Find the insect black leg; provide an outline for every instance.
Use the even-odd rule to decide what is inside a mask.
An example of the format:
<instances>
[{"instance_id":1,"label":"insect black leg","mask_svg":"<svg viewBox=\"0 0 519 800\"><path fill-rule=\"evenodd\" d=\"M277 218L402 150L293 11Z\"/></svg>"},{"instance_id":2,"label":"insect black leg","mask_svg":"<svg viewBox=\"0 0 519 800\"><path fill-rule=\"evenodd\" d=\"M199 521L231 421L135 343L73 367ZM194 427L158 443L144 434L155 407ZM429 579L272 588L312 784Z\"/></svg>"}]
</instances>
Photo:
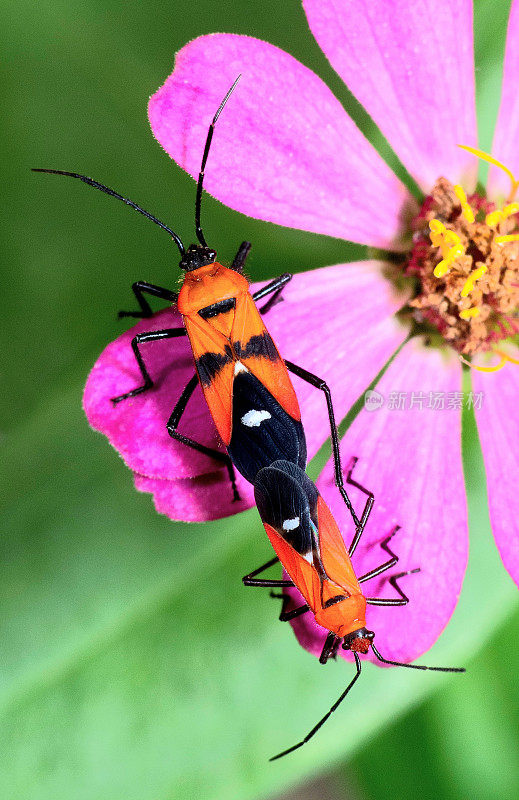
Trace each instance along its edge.
<instances>
[{"instance_id":1,"label":"insect black leg","mask_svg":"<svg viewBox=\"0 0 519 800\"><path fill-rule=\"evenodd\" d=\"M328 660L337 650L338 645L340 642L340 638L336 636L333 632L329 632L323 647L323 649L319 658L319 662L322 664L326 664Z\"/></svg>"},{"instance_id":2,"label":"insect black leg","mask_svg":"<svg viewBox=\"0 0 519 800\"><path fill-rule=\"evenodd\" d=\"M335 660L337 657L337 653L339 649L342 640L338 637L336 637L335 643L333 648L330 654L330 658Z\"/></svg>"},{"instance_id":3,"label":"insect black leg","mask_svg":"<svg viewBox=\"0 0 519 800\"><path fill-rule=\"evenodd\" d=\"M359 542L372 509L374 501L374 494L356 481L352 479L352 472L358 460L358 457L353 457L352 461L347 473L346 480L347 483L354 486L364 493L368 497L361 517L361 521L356 531L348 551L349 556L352 556ZM395 554L389 553L393 556Z\"/></svg>"},{"instance_id":4,"label":"insect black leg","mask_svg":"<svg viewBox=\"0 0 519 800\"><path fill-rule=\"evenodd\" d=\"M255 292L252 296L255 302L270 294L272 295L264 306L259 309L261 314L269 313L267 312L282 299L280 296L284 287L292 279L293 275L289 273L285 273L272 281L268 284Z\"/></svg>"},{"instance_id":5,"label":"insect black leg","mask_svg":"<svg viewBox=\"0 0 519 800\"><path fill-rule=\"evenodd\" d=\"M380 545L391 557L390 559L378 567L362 576L361 578L358 578L358 582L362 583L380 574L389 569L397 563L399 559L388 547L388 543L390 540L401 527L397 525L393 529L387 538Z\"/></svg>"},{"instance_id":6,"label":"insect black leg","mask_svg":"<svg viewBox=\"0 0 519 800\"><path fill-rule=\"evenodd\" d=\"M353 519L356 529L355 537L359 539L362 533L371 509L374 499L371 493L363 513L361 520L359 520L347 493L344 484L341 461L338 436L330 390L326 382L313 374L289 361L285 361L288 370L323 392L326 399L328 414L329 418L334 466L335 482L344 501Z\"/></svg>"},{"instance_id":7,"label":"insect black leg","mask_svg":"<svg viewBox=\"0 0 519 800\"><path fill-rule=\"evenodd\" d=\"M145 384L131 391L111 399L114 405L119 402L128 398L133 397L151 388L154 384L147 370L143 359L139 349L139 344L170 338L174 338L187 335L184 328L175 328L141 333L134 337L131 343L133 351L143 379Z\"/></svg>"},{"instance_id":8,"label":"insect black leg","mask_svg":"<svg viewBox=\"0 0 519 800\"><path fill-rule=\"evenodd\" d=\"M176 303L178 299L178 294L165 288L156 286L152 284L143 281L139 281L132 284L132 289L140 306L141 311L119 311L118 316L120 318L124 317L143 318L152 317L153 311L144 295L146 293L160 298L166 300L171 303Z\"/></svg>"},{"instance_id":9,"label":"insect black leg","mask_svg":"<svg viewBox=\"0 0 519 800\"><path fill-rule=\"evenodd\" d=\"M354 654L357 671L354 677L345 690L340 696L327 713L307 735L300 742L268 760L272 761L281 758L301 747L312 738L342 702L357 680L361 673L361 662L358 655L355 651Z\"/></svg>"},{"instance_id":10,"label":"insect black leg","mask_svg":"<svg viewBox=\"0 0 519 800\"><path fill-rule=\"evenodd\" d=\"M305 613L310 610L309 606L305 604L289 611L285 611L286 606L291 600L290 596L283 592L278 594L270 591L270 597L283 600L282 609L279 618L281 622L289 621ZM294 586L293 582L290 586Z\"/></svg>"},{"instance_id":11,"label":"insect black leg","mask_svg":"<svg viewBox=\"0 0 519 800\"><path fill-rule=\"evenodd\" d=\"M366 603L377 606L401 606L409 604L409 599L405 594L398 584L398 579L404 576L420 572L420 568L415 568L415 569L400 573L391 577L389 582L401 597L401 599L392 598L390 599L370 598L366 598Z\"/></svg>"},{"instance_id":12,"label":"insect black leg","mask_svg":"<svg viewBox=\"0 0 519 800\"><path fill-rule=\"evenodd\" d=\"M243 269L249 252L251 248L251 242L243 241L240 246L235 256L231 266L231 269L239 273L243 273Z\"/></svg>"},{"instance_id":13,"label":"insect black leg","mask_svg":"<svg viewBox=\"0 0 519 800\"><path fill-rule=\"evenodd\" d=\"M178 432L177 427L186 408L188 402L198 384L198 378L196 373L190 380L183 391L167 423L167 429L170 436L174 439L197 451L202 453L224 464L228 471L230 480L233 490L233 501L238 501L241 499L236 484L236 476L233 464L228 454L206 446Z\"/></svg>"},{"instance_id":14,"label":"insect black leg","mask_svg":"<svg viewBox=\"0 0 519 800\"><path fill-rule=\"evenodd\" d=\"M294 583L290 580L270 579L259 579L254 577L279 562L279 558L275 557L265 564L243 577L242 581L245 586L279 587L293 587Z\"/></svg>"},{"instance_id":15,"label":"insect black leg","mask_svg":"<svg viewBox=\"0 0 519 800\"><path fill-rule=\"evenodd\" d=\"M290 611L281 611L279 618L281 622L289 621L307 612L310 610L308 604L305 604Z\"/></svg>"}]
</instances>

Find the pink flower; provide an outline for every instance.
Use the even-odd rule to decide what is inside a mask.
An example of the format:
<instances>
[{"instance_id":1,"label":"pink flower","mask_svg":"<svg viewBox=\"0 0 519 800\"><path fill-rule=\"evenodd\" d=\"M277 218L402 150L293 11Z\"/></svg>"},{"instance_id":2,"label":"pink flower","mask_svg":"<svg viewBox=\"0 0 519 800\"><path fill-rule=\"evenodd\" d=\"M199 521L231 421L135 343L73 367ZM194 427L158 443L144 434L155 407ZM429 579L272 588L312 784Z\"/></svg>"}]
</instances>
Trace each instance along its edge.
<instances>
[{"instance_id":1,"label":"pink flower","mask_svg":"<svg viewBox=\"0 0 519 800\"><path fill-rule=\"evenodd\" d=\"M411 601L407 608L371 608L369 623L386 658L409 661L429 648L445 626L457 602L466 566L468 543L467 515L461 455L461 352L476 357L514 330L517 309L514 265L519 243L496 240L517 230L514 208L490 225L485 218L495 207L475 191L478 160L457 145L477 146L471 1L303 0L310 28L331 64L366 109L427 197L421 207L353 123L332 93L317 76L285 52L265 42L242 36L219 34L200 37L179 51L173 73L149 102L151 130L165 150L191 175L196 175L210 118L239 72L243 76L219 121L206 172L206 189L225 204L245 214L279 224L401 252L403 273L415 275L416 285L398 294L392 268L381 261L356 262L297 275L284 292L285 302L273 308L265 322L284 356L327 379L339 420L344 416L401 345L377 386L371 408L360 412L341 444L344 463L356 455L355 478L375 493L375 509L353 564L360 575L385 559L378 546L396 523L402 527L392 543L402 571L420 567L421 573L400 580ZM181 324L177 314L168 309L136 326L109 346L94 367L85 391L85 407L92 425L107 434L136 475L137 488L153 492L158 509L175 518L198 520L222 516L252 505L252 490L240 481L243 502L231 506L225 473L208 460L169 440L164 425L193 368L186 342L177 340L150 346L145 356L153 375L165 374L157 390L112 409L108 399L135 386L139 379L129 344L136 331ZM519 577L519 499L511 484L519 469L517 450L519 370L510 365L497 374L472 372L478 426L485 460L492 527L505 565L516 581ZM519 2L512 5L506 54L502 102L494 139L493 154L519 174L519 106L514 79L519 68ZM311 458L328 435L323 401L318 392L296 381ZM352 536L352 522L334 486L330 462L317 482L347 539ZM214 443L214 430L199 395L182 423L202 441ZM297 637L311 652L320 652L325 634L306 615L293 622ZM490 169L489 198L497 200L508 191L508 179L500 168ZM388 595L382 575L369 592ZM406 341L413 321L420 335ZM351 491L357 508L362 505L362 493ZM395 313L412 299L412 307L396 318ZM488 272L475 275L476 264L484 264ZM470 208L477 213L476 223L469 222Z\"/></svg>"}]
</instances>

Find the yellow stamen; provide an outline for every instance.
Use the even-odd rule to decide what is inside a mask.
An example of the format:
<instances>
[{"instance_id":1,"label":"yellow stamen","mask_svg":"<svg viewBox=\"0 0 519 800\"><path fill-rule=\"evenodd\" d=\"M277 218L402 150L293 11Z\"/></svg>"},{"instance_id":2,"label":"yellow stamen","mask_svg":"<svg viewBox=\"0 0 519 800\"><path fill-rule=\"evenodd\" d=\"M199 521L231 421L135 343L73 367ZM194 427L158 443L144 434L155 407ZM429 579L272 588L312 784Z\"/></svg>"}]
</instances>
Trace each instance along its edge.
<instances>
[{"instance_id":1,"label":"yellow stamen","mask_svg":"<svg viewBox=\"0 0 519 800\"><path fill-rule=\"evenodd\" d=\"M519 239L519 234L512 234L508 235L496 236L494 239L495 243L502 244L513 241L518 241Z\"/></svg>"},{"instance_id":2,"label":"yellow stamen","mask_svg":"<svg viewBox=\"0 0 519 800\"><path fill-rule=\"evenodd\" d=\"M502 169L507 174L511 181L511 189L509 197L510 201L514 197L519 185L519 181L517 181L513 173L502 163L493 157L481 150L468 146L460 144L457 146L471 153L477 157L489 163Z\"/></svg>"},{"instance_id":3,"label":"yellow stamen","mask_svg":"<svg viewBox=\"0 0 519 800\"><path fill-rule=\"evenodd\" d=\"M434 270L434 276L440 278L447 274L457 258L464 255L465 251L460 238L454 231L447 229L443 223L436 219L434 219L429 222L431 243L440 249L443 257Z\"/></svg>"},{"instance_id":4,"label":"yellow stamen","mask_svg":"<svg viewBox=\"0 0 519 800\"><path fill-rule=\"evenodd\" d=\"M468 277L461 292L461 297L466 297L474 288L475 281L479 280L487 271L487 265L482 265L482 266L474 270Z\"/></svg>"},{"instance_id":5,"label":"yellow stamen","mask_svg":"<svg viewBox=\"0 0 519 800\"><path fill-rule=\"evenodd\" d=\"M472 368L482 372L497 372L505 366L506 362L506 358L503 357L498 365L488 367L484 367L476 365L470 362L460 355L459 358L463 363Z\"/></svg>"},{"instance_id":6,"label":"yellow stamen","mask_svg":"<svg viewBox=\"0 0 519 800\"><path fill-rule=\"evenodd\" d=\"M485 220L487 225L492 228L497 227L500 222L512 215L519 212L519 202L508 203L502 210L493 211L487 214Z\"/></svg>"},{"instance_id":7,"label":"yellow stamen","mask_svg":"<svg viewBox=\"0 0 519 800\"><path fill-rule=\"evenodd\" d=\"M477 307L473 307L460 311L460 318L465 320L469 320L470 318L474 318L478 316L481 310Z\"/></svg>"},{"instance_id":8,"label":"yellow stamen","mask_svg":"<svg viewBox=\"0 0 519 800\"><path fill-rule=\"evenodd\" d=\"M519 365L519 360L512 357L503 351L495 347L492 351L499 355L503 358L510 362L514 364Z\"/></svg>"},{"instance_id":9,"label":"yellow stamen","mask_svg":"<svg viewBox=\"0 0 519 800\"><path fill-rule=\"evenodd\" d=\"M462 210L462 214L469 223L473 223L475 219L473 211L470 205L467 200L466 194L461 185L454 185L454 190L460 202Z\"/></svg>"}]
</instances>

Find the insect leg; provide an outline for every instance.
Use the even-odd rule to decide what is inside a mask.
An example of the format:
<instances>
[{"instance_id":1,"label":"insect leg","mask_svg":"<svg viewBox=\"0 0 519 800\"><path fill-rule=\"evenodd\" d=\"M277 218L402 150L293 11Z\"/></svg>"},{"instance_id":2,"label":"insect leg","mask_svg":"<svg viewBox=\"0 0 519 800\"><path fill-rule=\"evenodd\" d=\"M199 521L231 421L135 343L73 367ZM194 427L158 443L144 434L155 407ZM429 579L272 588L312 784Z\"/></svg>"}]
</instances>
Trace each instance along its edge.
<instances>
[{"instance_id":1,"label":"insect leg","mask_svg":"<svg viewBox=\"0 0 519 800\"><path fill-rule=\"evenodd\" d=\"M280 296L285 285L292 279L293 275L289 273L285 273L272 281L268 284L255 292L252 296L255 302L270 294L272 295L264 306L259 309L262 314L268 313L271 308L281 300Z\"/></svg>"},{"instance_id":2,"label":"insect leg","mask_svg":"<svg viewBox=\"0 0 519 800\"><path fill-rule=\"evenodd\" d=\"M364 487L359 483L352 479L352 472L358 460L358 457L353 457L352 461L347 473L346 480L347 483L354 486L364 493L368 497L362 514L360 527L358 527L348 550L348 553L351 558L359 542L372 509L374 501L374 496L372 492ZM391 556L395 555L382 545ZM387 542L391 536L385 541Z\"/></svg>"},{"instance_id":3,"label":"insect leg","mask_svg":"<svg viewBox=\"0 0 519 800\"><path fill-rule=\"evenodd\" d=\"M172 303L176 303L178 299L178 293L169 290L143 281L139 281L132 284L132 289L140 306L141 311L119 311L118 316L120 318L124 317L143 318L152 317L153 311L144 295L146 293L168 301Z\"/></svg>"},{"instance_id":4,"label":"insect leg","mask_svg":"<svg viewBox=\"0 0 519 800\"><path fill-rule=\"evenodd\" d=\"M355 536L358 540L362 534L365 525L373 504L374 499L371 493L363 513L361 520L359 520L347 493L344 484L341 461L338 436L330 390L326 382L313 374L289 361L285 361L288 370L323 392L326 399L331 435L332 448L334 463L335 482L356 526L356 531ZM348 475L351 476L351 469Z\"/></svg>"},{"instance_id":5,"label":"insect leg","mask_svg":"<svg viewBox=\"0 0 519 800\"><path fill-rule=\"evenodd\" d=\"M240 246L235 256L231 266L231 269L239 273L243 273L243 269L249 252L251 248L251 242L243 241Z\"/></svg>"},{"instance_id":6,"label":"insect leg","mask_svg":"<svg viewBox=\"0 0 519 800\"><path fill-rule=\"evenodd\" d=\"M366 603L377 606L401 606L409 604L409 599L405 594L398 584L398 579L404 576L420 572L420 568L415 568L415 569L400 573L391 577L389 582L401 597L401 599L391 598L392 599L370 598L366 598Z\"/></svg>"},{"instance_id":7,"label":"insect leg","mask_svg":"<svg viewBox=\"0 0 519 800\"><path fill-rule=\"evenodd\" d=\"M279 562L279 558L275 557L265 564L243 577L242 581L245 586L281 587L292 587L294 586L293 582L289 580L271 579L259 579L254 576L256 576L270 567Z\"/></svg>"},{"instance_id":8,"label":"insect leg","mask_svg":"<svg viewBox=\"0 0 519 800\"><path fill-rule=\"evenodd\" d=\"M151 388L154 384L147 370L143 359L139 349L139 345L146 342L178 337L187 335L184 328L174 328L142 333L134 337L131 343L132 348L144 382L143 385L122 395L112 398L113 405L123 400L137 395Z\"/></svg>"},{"instance_id":9,"label":"insect leg","mask_svg":"<svg viewBox=\"0 0 519 800\"><path fill-rule=\"evenodd\" d=\"M361 673L361 662L358 655L355 651L354 654L357 671L354 677L345 690L340 696L327 713L307 735L300 742L268 760L272 761L281 758L299 748L311 739L317 732L341 703L354 685Z\"/></svg>"},{"instance_id":10,"label":"insect leg","mask_svg":"<svg viewBox=\"0 0 519 800\"><path fill-rule=\"evenodd\" d=\"M336 637L335 643L333 648L330 654L330 658L334 659L334 661L337 657L337 653L339 649L341 643L341 639L338 637Z\"/></svg>"},{"instance_id":11,"label":"insect leg","mask_svg":"<svg viewBox=\"0 0 519 800\"><path fill-rule=\"evenodd\" d=\"M292 610L286 612L282 610L279 617L279 620L284 622L289 621L309 611L310 610L308 604L305 604Z\"/></svg>"},{"instance_id":12,"label":"insect leg","mask_svg":"<svg viewBox=\"0 0 519 800\"><path fill-rule=\"evenodd\" d=\"M293 619L305 613L310 610L309 606L305 604L289 611L285 611L286 606L290 601L291 599L289 595L283 592L277 594L273 592L270 592L270 598L283 599L282 609L280 613L279 620L283 622Z\"/></svg>"},{"instance_id":13,"label":"insect leg","mask_svg":"<svg viewBox=\"0 0 519 800\"><path fill-rule=\"evenodd\" d=\"M319 662L322 664L326 664L329 658L333 656L334 653L336 653L340 638L336 636L333 632L329 632L323 647L323 649L319 658Z\"/></svg>"},{"instance_id":14,"label":"insect leg","mask_svg":"<svg viewBox=\"0 0 519 800\"><path fill-rule=\"evenodd\" d=\"M178 432L177 427L189 401L198 383L198 378L196 373L190 380L184 389L167 423L167 429L170 436L174 439L197 451L202 453L224 464L228 471L229 477L233 490L233 501L238 501L241 499L236 484L236 476L233 464L228 454L213 448L208 447Z\"/></svg>"},{"instance_id":15,"label":"insect leg","mask_svg":"<svg viewBox=\"0 0 519 800\"><path fill-rule=\"evenodd\" d=\"M380 574L389 569L397 563L399 559L388 547L388 543L390 540L400 528L397 524L386 539L380 545L391 557L390 559L378 567L362 576L361 578L357 578L360 584Z\"/></svg>"}]
</instances>

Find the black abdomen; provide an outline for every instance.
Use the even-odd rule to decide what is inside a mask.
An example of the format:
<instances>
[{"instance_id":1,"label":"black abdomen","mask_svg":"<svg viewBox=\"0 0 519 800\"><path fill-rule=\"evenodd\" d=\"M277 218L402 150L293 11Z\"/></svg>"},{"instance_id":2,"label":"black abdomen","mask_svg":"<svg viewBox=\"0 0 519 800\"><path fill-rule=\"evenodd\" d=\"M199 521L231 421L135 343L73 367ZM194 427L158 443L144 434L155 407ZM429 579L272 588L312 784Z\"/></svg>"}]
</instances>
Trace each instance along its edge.
<instances>
[{"instance_id":1,"label":"black abdomen","mask_svg":"<svg viewBox=\"0 0 519 800\"><path fill-rule=\"evenodd\" d=\"M278 460L284 460L296 464L304 470L306 466L306 442L302 423L293 419L279 404L257 378L246 370L235 375L233 393L233 418L232 437L227 450L235 466L250 483L254 483L257 472Z\"/></svg>"}]
</instances>

